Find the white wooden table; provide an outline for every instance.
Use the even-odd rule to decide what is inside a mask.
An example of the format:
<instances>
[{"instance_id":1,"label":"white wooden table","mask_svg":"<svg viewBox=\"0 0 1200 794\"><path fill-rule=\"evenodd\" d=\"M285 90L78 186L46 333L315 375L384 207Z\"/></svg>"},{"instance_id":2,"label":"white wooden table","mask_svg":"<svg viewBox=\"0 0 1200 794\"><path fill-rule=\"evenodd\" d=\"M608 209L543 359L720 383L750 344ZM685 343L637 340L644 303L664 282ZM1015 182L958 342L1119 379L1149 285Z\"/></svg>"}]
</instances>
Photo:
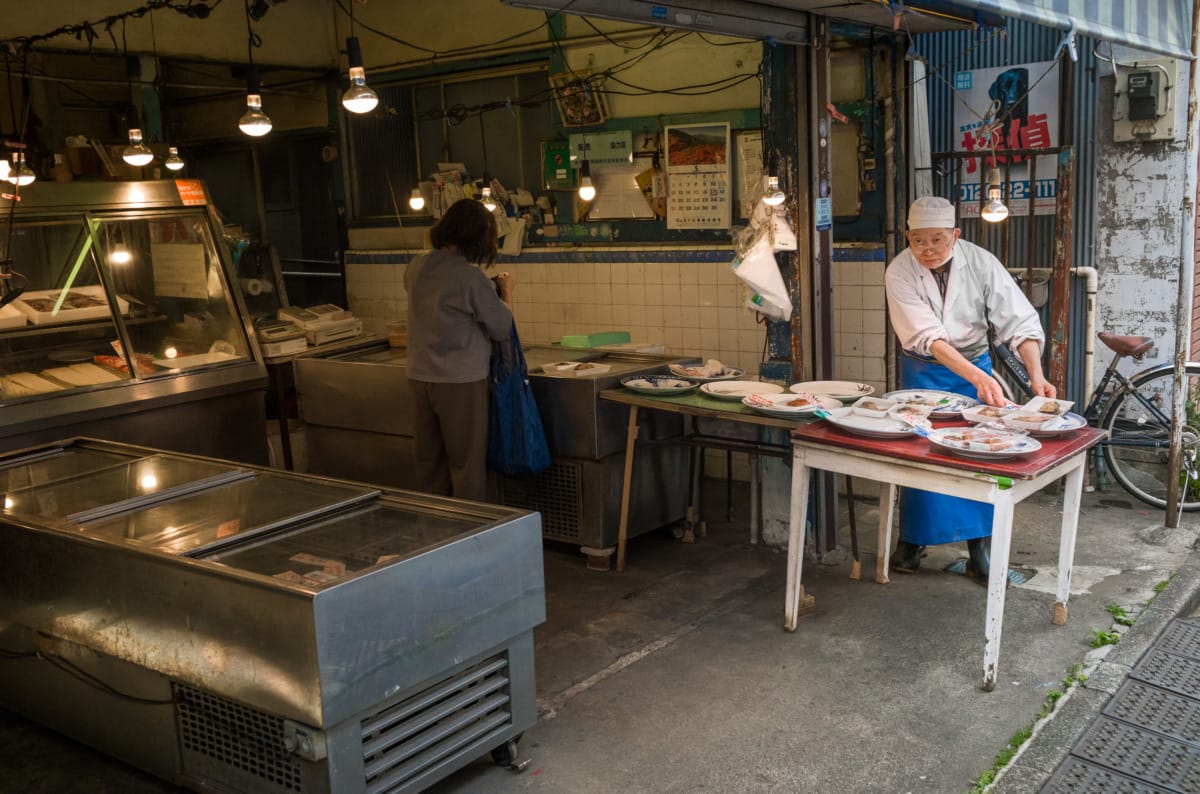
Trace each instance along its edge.
<instances>
[{"instance_id":1,"label":"white wooden table","mask_svg":"<svg viewBox=\"0 0 1200 794\"><path fill-rule=\"evenodd\" d=\"M1065 625L1086 452L1104 439L1104 432L1087 427L1061 439L1043 439L1043 448L1032 456L1012 461L978 461L932 451L929 441L918 438L884 440L852 436L823 422L792 430L793 454L784 628L795 632L800 611L806 600L801 580L811 470L817 469L880 481L879 535L876 582L887 584L896 486L911 487L992 504L995 509L993 518L982 688L991 691L996 683L1015 505L1060 478L1066 477L1059 549L1059 577L1052 623Z\"/></svg>"}]
</instances>

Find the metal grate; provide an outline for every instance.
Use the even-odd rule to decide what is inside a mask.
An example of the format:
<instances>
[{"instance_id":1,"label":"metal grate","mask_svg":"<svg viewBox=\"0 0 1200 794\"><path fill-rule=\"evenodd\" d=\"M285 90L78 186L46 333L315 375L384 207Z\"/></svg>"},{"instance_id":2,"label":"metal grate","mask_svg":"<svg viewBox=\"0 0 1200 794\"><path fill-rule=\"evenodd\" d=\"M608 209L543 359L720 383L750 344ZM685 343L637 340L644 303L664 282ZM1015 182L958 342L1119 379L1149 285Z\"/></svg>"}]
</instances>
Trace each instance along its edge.
<instances>
[{"instance_id":1,"label":"metal grate","mask_svg":"<svg viewBox=\"0 0 1200 794\"><path fill-rule=\"evenodd\" d=\"M1139 680L1191 697L1200 697L1200 658L1190 658L1168 653L1156 645L1151 647L1138 663L1129 673L1129 677Z\"/></svg>"},{"instance_id":2,"label":"metal grate","mask_svg":"<svg viewBox=\"0 0 1200 794\"><path fill-rule=\"evenodd\" d=\"M1101 791L1107 794L1168 794L1168 790L1148 785L1137 780L1116 773L1103 767L1069 756L1041 790L1041 794L1094 794Z\"/></svg>"},{"instance_id":3,"label":"metal grate","mask_svg":"<svg viewBox=\"0 0 1200 794\"><path fill-rule=\"evenodd\" d=\"M176 717L185 775L216 780L263 792L302 792L301 770L283 747L284 721L280 718L261 712L220 696L176 682L172 684L176 702Z\"/></svg>"},{"instance_id":4,"label":"metal grate","mask_svg":"<svg viewBox=\"0 0 1200 794\"><path fill-rule=\"evenodd\" d=\"M462 749L491 737L498 737L512 725L507 653L501 653L433 684L422 691L361 721L366 793L373 794L397 790Z\"/></svg>"},{"instance_id":5,"label":"metal grate","mask_svg":"<svg viewBox=\"0 0 1200 794\"><path fill-rule=\"evenodd\" d=\"M1116 719L1144 727L1175 739L1200 746L1200 702L1138 681L1126 680L1104 709L1104 713Z\"/></svg>"},{"instance_id":6,"label":"metal grate","mask_svg":"<svg viewBox=\"0 0 1200 794\"><path fill-rule=\"evenodd\" d=\"M1076 756L1171 791L1188 792L1200 791L1200 757L1195 748L1146 729L1106 717L1101 717L1089 727L1072 752Z\"/></svg>"},{"instance_id":7,"label":"metal grate","mask_svg":"<svg viewBox=\"0 0 1200 794\"><path fill-rule=\"evenodd\" d=\"M1079 792L1083 794L1118 792L1200 792L1200 653L1200 621L1176 620L1163 632L1130 672L1126 679L1043 787L1042 792Z\"/></svg>"},{"instance_id":8,"label":"metal grate","mask_svg":"<svg viewBox=\"0 0 1200 794\"><path fill-rule=\"evenodd\" d=\"M555 462L545 472L530 478L500 477L501 502L505 505L540 512L542 517L543 536L552 539L576 542L580 539L580 520L582 511L581 468L580 464Z\"/></svg>"}]
</instances>

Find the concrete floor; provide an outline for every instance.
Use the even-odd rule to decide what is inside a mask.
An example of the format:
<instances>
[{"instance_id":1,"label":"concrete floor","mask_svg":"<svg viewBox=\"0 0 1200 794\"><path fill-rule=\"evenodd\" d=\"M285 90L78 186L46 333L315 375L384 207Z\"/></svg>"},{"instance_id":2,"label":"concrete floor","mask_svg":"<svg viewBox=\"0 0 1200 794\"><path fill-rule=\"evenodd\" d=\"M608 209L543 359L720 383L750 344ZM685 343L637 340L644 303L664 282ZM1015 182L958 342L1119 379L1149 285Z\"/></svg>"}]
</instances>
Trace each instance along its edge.
<instances>
[{"instance_id":1,"label":"concrete floor","mask_svg":"<svg viewBox=\"0 0 1200 794\"><path fill-rule=\"evenodd\" d=\"M1059 511L1056 495L1037 496L1017 507L1013 564L1038 571L1028 583L1008 590L999 684L991 694L980 690L986 591L966 578L940 571L966 548L935 547L916 576L895 576L890 586L848 579L849 565L805 565L804 580L817 605L793 635L782 631L784 556L775 549L748 545L744 509L724 521L724 488L708 488L709 537L685 545L664 530L631 540L625 574L587 572L577 548L550 544L545 552L548 621L535 632L540 721L520 742L533 763L517 775L481 759L435 786L433 792L689 792L966 791L1015 731L1029 724L1052 688L1088 653L1092 627L1109 628L1108 603L1137 607L1186 559L1200 529L1200 518L1187 516L1181 529L1165 530L1160 515L1120 493L1084 495L1069 625L1051 625ZM0 710L0 792L170 792L175 788ZM862 532L864 571L874 571L874 536ZM875 526L874 504L858 503L859 527ZM735 505L746 505L744 485L735 492Z\"/></svg>"}]
</instances>

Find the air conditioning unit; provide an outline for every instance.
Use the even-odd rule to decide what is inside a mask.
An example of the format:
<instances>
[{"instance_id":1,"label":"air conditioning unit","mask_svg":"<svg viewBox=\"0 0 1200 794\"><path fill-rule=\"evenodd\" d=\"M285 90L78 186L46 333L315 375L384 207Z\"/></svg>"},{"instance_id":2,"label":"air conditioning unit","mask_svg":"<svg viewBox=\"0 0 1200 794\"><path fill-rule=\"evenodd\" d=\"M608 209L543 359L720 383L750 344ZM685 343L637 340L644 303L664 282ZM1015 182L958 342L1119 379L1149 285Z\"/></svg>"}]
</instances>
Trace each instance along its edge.
<instances>
[{"instance_id":1,"label":"air conditioning unit","mask_svg":"<svg viewBox=\"0 0 1200 794\"><path fill-rule=\"evenodd\" d=\"M771 39L779 43L800 45L808 43L808 13L742 0L676 0L672 2L659 2L651 0L502 0L506 5L604 18L656 26L678 28L757 39Z\"/></svg>"}]
</instances>

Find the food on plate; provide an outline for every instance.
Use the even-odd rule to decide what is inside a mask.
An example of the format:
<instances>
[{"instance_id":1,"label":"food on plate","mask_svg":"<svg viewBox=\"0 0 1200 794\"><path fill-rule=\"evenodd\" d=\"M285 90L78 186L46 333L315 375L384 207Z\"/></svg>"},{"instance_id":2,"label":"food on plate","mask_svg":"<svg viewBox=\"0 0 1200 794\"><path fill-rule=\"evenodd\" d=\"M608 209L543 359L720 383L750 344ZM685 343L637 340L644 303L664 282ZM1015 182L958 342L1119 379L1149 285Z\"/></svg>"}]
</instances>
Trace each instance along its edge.
<instances>
[{"instance_id":1,"label":"food on plate","mask_svg":"<svg viewBox=\"0 0 1200 794\"><path fill-rule=\"evenodd\" d=\"M924 406L912 403L907 403L895 408L895 413L914 416L922 416L926 413L922 409Z\"/></svg>"},{"instance_id":2,"label":"food on plate","mask_svg":"<svg viewBox=\"0 0 1200 794\"><path fill-rule=\"evenodd\" d=\"M977 409L976 413L983 416L997 418L1003 416L1008 412L1004 409L986 405Z\"/></svg>"},{"instance_id":3,"label":"food on plate","mask_svg":"<svg viewBox=\"0 0 1200 794\"><path fill-rule=\"evenodd\" d=\"M589 363L585 362L581 362L576 364L571 368L578 372L596 368L596 365Z\"/></svg>"},{"instance_id":4,"label":"food on plate","mask_svg":"<svg viewBox=\"0 0 1200 794\"><path fill-rule=\"evenodd\" d=\"M798 398L790 400L786 403L787 406L792 407L807 407L814 404L813 400L803 397L798 397Z\"/></svg>"},{"instance_id":5,"label":"food on plate","mask_svg":"<svg viewBox=\"0 0 1200 794\"><path fill-rule=\"evenodd\" d=\"M675 364L670 365L669 370L675 374L689 377L706 378L716 378L721 377L732 371L728 367L718 360L714 359L708 359L704 365L698 366L683 366Z\"/></svg>"},{"instance_id":6,"label":"food on plate","mask_svg":"<svg viewBox=\"0 0 1200 794\"><path fill-rule=\"evenodd\" d=\"M1054 402L1046 402L1037 409L1040 413L1052 415L1057 415L1061 413L1060 406Z\"/></svg>"},{"instance_id":7,"label":"food on plate","mask_svg":"<svg viewBox=\"0 0 1200 794\"><path fill-rule=\"evenodd\" d=\"M993 431L976 428L967 428L957 432L940 435L940 441L946 445L962 449L976 451L1001 452L1009 450L1020 445L1020 437L1000 431Z\"/></svg>"},{"instance_id":8,"label":"food on plate","mask_svg":"<svg viewBox=\"0 0 1200 794\"><path fill-rule=\"evenodd\" d=\"M1033 426L1040 426L1050 421L1055 418L1056 414L1038 413L1024 413L1017 414L1007 417L1007 422Z\"/></svg>"},{"instance_id":9,"label":"food on plate","mask_svg":"<svg viewBox=\"0 0 1200 794\"><path fill-rule=\"evenodd\" d=\"M889 401L863 398L855 403L855 407L864 408L874 411L886 411L895 404Z\"/></svg>"}]
</instances>

